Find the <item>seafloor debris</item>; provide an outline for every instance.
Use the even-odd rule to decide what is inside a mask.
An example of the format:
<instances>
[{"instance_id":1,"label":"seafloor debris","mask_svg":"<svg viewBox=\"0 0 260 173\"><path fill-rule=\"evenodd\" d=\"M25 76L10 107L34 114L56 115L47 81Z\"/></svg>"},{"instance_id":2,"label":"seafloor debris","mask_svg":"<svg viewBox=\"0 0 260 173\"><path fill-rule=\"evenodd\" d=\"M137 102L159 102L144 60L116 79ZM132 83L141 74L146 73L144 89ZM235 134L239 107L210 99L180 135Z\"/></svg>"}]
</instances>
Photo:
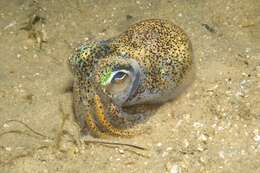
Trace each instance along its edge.
<instances>
[{"instance_id":1,"label":"seafloor debris","mask_svg":"<svg viewBox=\"0 0 260 173\"><path fill-rule=\"evenodd\" d=\"M205 23L202 23L201 26L202 26L208 31L212 33L215 33L216 31L214 28Z\"/></svg>"},{"instance_id":2,"label":"seafloor debris","mask_svg":"<svg viewBox=\"0 0 260 173\"><path fill-rule=\"evenodd\" d=\"M23 25L20 29L28 32L28 38L34 40L40 49L42 48L42 44L47 42L47 33L44 29L44 24L46 23L46 19L42 13L44 10L39 4L38 1L33 1L33 3L31 5L31 11L32 11L28 16L28 21L23 23L22 25Z\"/></svg>"}]
</instances>

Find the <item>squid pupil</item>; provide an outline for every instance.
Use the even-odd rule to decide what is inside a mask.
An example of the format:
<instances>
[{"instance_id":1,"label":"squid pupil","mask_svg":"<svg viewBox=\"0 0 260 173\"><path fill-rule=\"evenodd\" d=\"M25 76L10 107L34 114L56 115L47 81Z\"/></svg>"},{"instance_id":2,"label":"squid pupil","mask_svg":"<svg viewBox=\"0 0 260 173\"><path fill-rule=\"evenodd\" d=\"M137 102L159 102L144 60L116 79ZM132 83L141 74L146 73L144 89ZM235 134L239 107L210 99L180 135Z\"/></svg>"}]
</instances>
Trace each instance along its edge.
<instances>
[{"instance_id":1,"label":"squid pupil","mask_svg":"<svg viewBox=\"0 0 260 173\"><path fill-rule=\"evenodd\" d=\"M122 72L117 72L113 77L113 81L119 81L124 79L127 75L126 73Z\"/></svg>"}]
</instances>

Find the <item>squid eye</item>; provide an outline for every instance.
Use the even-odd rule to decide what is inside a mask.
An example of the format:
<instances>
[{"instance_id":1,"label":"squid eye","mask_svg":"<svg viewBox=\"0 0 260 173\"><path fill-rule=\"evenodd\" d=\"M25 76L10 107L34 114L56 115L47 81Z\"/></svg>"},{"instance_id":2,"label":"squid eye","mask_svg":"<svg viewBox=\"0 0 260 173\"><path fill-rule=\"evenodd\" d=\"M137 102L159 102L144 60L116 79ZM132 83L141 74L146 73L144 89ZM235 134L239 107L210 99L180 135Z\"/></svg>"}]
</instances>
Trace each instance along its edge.
<instances>
[{"instance_id":1,"label":"squid eye","mask_svg":"<svg viewBox=\"0 0 260 173\"><path fill-rule=\"evenodd\" d=\"M117 82L123 81L127 78L128 74L122 71L120 71L118 72L113 75L112 82L118 83Z\"/></svg>"},{"instance_id":2,"label":"squid eye","mask_svg":"<svg viewBox=\"0 0 260 173\"><path fill-rule=\"evenodd\" d=\"M125 83L123 82L128 80L126 79L130 79L129 76L130 72L126 70L120 70L112 72L111 68L110 70L109 70L101 76L101 80L100 81L102 86L108 86L110 84L118 84Z\"/></svg>"}]
</instances>

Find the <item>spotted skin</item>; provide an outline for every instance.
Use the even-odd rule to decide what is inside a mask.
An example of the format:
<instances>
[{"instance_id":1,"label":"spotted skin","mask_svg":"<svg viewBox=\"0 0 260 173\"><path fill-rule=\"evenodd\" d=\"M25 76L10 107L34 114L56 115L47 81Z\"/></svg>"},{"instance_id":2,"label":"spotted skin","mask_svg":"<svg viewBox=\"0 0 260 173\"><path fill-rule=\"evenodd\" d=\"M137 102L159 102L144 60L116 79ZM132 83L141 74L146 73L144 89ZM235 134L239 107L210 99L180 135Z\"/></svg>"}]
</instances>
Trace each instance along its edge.
<instances>
[{"instance_id":1,"label":"spotted skin","mask_svg":"<svg viewBox=\"0 0 260 173\"><path fill-rule=\"evenodd\" d=\"M181 28L166 20L152 19L142 21L131 26L123 33L117 37L106 41L84 43L76 49L69 59L69 64L74 75L74 82L73 91L75 116L83 130L96 137L117 136L131 136L142 133L141 128L137 125L139 120L143 118L144 112L129 113L126 108L146 104L161 104L174 98L175 93L185 80L192 67L192 49L191 44L187 36ZM138 77L132 84L134 86L128 92L132 94L126 94L126 99L116 100L111 94L107 92L104 86L111 73L118 69L122 69L130 71Z\"/></svg>"}]
</instances>

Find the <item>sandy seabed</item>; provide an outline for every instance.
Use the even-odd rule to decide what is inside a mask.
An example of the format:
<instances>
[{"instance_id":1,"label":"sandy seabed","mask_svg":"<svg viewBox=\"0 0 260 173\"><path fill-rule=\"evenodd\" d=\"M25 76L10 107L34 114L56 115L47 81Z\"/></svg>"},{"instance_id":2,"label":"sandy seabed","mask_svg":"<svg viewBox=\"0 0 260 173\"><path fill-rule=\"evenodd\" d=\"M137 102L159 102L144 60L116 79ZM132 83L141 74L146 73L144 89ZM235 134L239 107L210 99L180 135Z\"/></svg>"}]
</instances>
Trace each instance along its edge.
<instances>
[{"instance_id":1,"label":"sandy seabed","mask_svg":"<svg viewBox=\"0 0 260 173\"><path fill-rule=\"evenodd\" d=\"M14 0L10 1L0 0L0 173L7 173L45 173L49 172L76 173L96 172L100 173L117 172L131 172L156 173L160 172L185 173L235 173L239 172L260 173L260 0L166 0L156 1L140 0L136 1L118 0L77 0L73 1L65 0ZM70 91L72 76L67 65L67 59L76 45L85 40L111 38L126 30L132 23L149 18L156 18L167 19L182 27L189 36L192 42L196 67L196 78L190 87L177 99L160 107L145 125L150 127L151 131L129 139L110 138L109 141L116 141L138 145L145 147L145 151L130 147L109 145L91 144L84 144L78 126L74 121L72 109L72 95ZM40 136L26 128L20 121L46 136Z\"/></svg>"}]
</instances>

